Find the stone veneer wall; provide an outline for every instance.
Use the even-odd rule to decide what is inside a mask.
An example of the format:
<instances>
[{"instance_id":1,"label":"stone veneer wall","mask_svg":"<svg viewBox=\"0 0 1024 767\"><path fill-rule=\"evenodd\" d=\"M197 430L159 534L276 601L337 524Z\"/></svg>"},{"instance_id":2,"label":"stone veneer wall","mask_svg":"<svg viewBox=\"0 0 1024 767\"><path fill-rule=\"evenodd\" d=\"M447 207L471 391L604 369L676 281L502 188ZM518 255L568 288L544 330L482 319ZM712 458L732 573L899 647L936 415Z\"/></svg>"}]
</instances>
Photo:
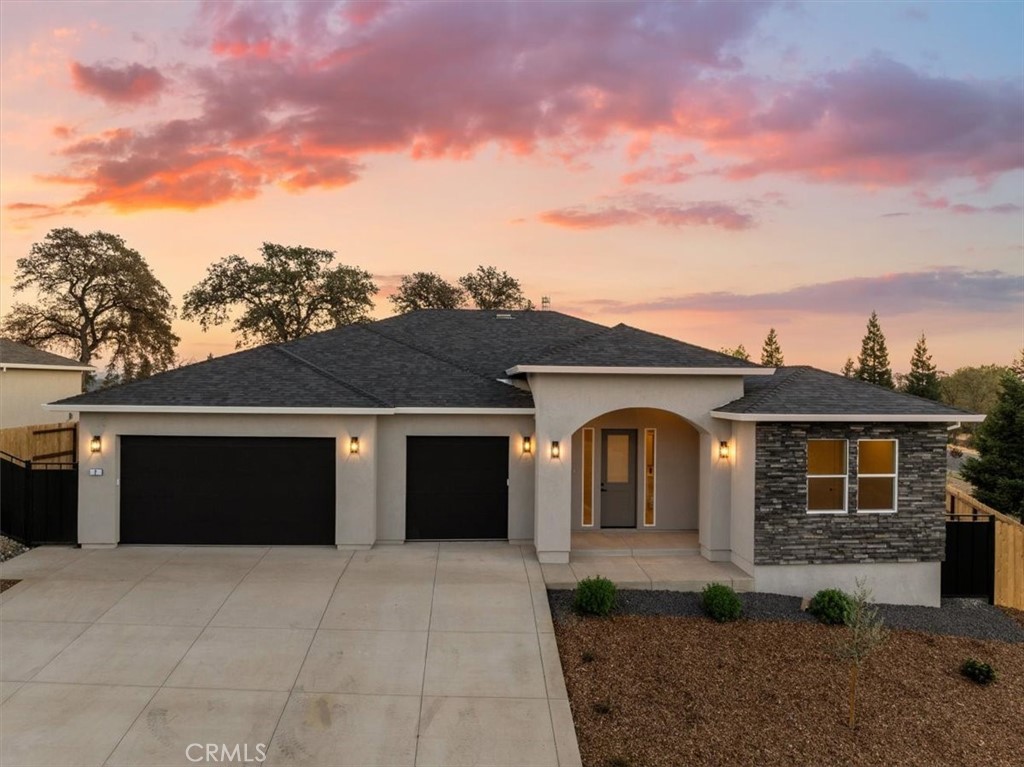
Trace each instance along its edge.
<instances>
[{"instance_id":1,"label":"stone veneer wall","mask_svg":"<svg viewBox=\"0 0 1024 767\"><path fill-rule=\"evenodd\" d=\"M943 424L863 423L758 423L756 433L754 551L756 565L942 561L944 557L945 537L944 511L946 468L946 430ZM808 514L806 510L806 444L808 439L848 439L848 512L844 514ZM857 439L898 439L897 510L896 514L856 513Z\"/></svg>"}]
</instances>

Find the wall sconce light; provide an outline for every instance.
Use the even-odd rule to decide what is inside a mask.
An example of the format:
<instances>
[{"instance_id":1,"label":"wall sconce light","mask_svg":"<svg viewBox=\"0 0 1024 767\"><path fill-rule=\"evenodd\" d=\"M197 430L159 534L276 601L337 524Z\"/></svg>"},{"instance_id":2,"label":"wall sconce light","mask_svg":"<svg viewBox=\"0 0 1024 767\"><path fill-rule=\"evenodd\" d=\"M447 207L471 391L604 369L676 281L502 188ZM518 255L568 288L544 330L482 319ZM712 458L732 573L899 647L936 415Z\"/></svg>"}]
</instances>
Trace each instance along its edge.
<instances>
[{"instance_id":1,"label":"wall sconce light","mask_svg":"<svg viewBox=\"0 0 1024 767\"><path fill-rule=\"evenodd\" d=\"M349 452L354 455L359 453L360 449L359 437L351 437L349 445Z\"/></svg>"},{"instance_id":2,"label":"wall sconce light","mask_svg":"<svg viewBox=\"0 0 1024 767\"><path fill-rule=\"evenodd\" d=\"M723 459L728 459L730 456L730 447L728 441L720 441L719 450L719 457Z\"/></svg>"},{"instance_id":3,"label":"wall sconce light","mask_svg":"<svg viewBox=\"0 0 1024 767\"><path fill-rule=\"evenodd\" d=\"M532 438L529 436L524 436L522 439L522 450L523 454L532 454Z\"/></svg>"},{"instance_id":4,"label":"wall sconce light","mask_svg":"<svg viewBox=\"0 0 1024 767\"><path fill-rule=\"evenodd\" d=\"M101 452L102 445L101 436L93 436L90 440L89 444L90 452L95 454Z\"/></svg>"},{"instance_id":5,"label":"wall sconce light","mask_svg":"<svg viewBox=\"0 0 1024 767\"><path fill-rule=\"evenodd\" d=\"M560 445L558 441L552 441L550 450L550 454L552 459L559 459L561 454L560 451Z\"/></svg>"}]
</instances>

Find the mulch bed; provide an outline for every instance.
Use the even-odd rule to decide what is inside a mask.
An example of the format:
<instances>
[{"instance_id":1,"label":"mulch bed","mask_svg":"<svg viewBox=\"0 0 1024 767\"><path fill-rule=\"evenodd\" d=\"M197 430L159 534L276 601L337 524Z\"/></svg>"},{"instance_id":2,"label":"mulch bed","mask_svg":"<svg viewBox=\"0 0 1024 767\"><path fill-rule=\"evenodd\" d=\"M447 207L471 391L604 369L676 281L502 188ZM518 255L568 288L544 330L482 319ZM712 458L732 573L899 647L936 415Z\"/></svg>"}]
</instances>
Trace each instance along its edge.
<instances>
[{"instance_id":1,"label":"mulch bed","mask_svg":"<svg viewBox=\"0 0 1024 767\"><path fill-rule=\"evenodd\" d=\"M0 593L2 593L15 585L20 582L20 580L6 579L0 579Z\"/></svg>"},{"instance_id":2,"label":"mulch bed","mask_svg":"<svg viewBox=\"0 0 1024 767\"><path fill-rule=\"evenodd\" d=\"M716 765L1020 765L1024 746L1024 648L1023 644L893 629L889 642L865 663L861 676L857 730L847 728L848 668L830 653L842 629L806 622L749 619L721 625L704 618L657 615L622 615L604 619L582 619L562 613L556 616L555 631L585 767L669 767ZM961 662L970 656L993 664L999 680L985 688L959 675Z\"/></svg>"}]
</instances>

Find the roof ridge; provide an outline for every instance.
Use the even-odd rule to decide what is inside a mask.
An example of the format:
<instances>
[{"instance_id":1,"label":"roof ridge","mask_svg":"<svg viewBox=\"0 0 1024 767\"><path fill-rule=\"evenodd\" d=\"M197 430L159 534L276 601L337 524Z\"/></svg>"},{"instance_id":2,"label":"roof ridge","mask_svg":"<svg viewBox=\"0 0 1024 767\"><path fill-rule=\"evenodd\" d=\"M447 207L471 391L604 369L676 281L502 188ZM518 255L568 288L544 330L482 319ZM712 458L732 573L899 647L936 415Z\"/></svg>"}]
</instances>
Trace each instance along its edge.
<instances>
[{"instance_id":1,"label":"roof ridge","mask_svg":"<svg viewBox=\"0 0 1024 767\"><path fill-rule=\"evenodd\" d=\"M706 347L676 338L660 333L643 329L620 322L615 327L623 327L641 333L683 345L692 348L712 353L723 357L735 359L740 359L728 353ZM744 360L739 360L745 362L751 367L758 368L767 367L750 359Z\"/></svg>"},{"instance_id":2,"label":"roof ridge","mask_svg":"<svg viewBox=\"0 0 1024 767\"><path fill-rule=\"evenodd\" d=\"M489 382L498 382L497 378L481 373L451 359L419 346L409 341L397 338L381 331L372 329L370 324L362 324L359 328L379 337L406 347L458 370Z\"/></svg>"},{"instance_id":3,"label":"roof ridge","mask_svg":"<svg viewBox=\"0 0 1024 767\"><path fill-rule=\"evenodd\" d=\"M940 400L932 400L928 398L884 386L852 376L847 376L829 371L811 367L812 366L802 366L808 368L835 378L840 378L873 387L880 390L903 397L911 398L923 403L927 403L933 405L939 405L969 415L974 415L974 414L961 408L951 405Z\"/></svg>"},{"instance_id":4,"label":"roof ridge","mask_svg":"<svg viewBox=\"0 0 1024 767\"><path fill-rule=\"evenodd\" d=\"M601 329L576 338L561 344L556 344L541 350L534 355L536 358L541 359L549 355L565 351L579 345L605 334L609 333L623 323L619 323L619 325L611 327L601 326Z\"/></svg>"},{"instance_id":5,"label":"roof ridge","mask_svg":"<svg viewBox=\"0 0 1024 767\"><path fill-rule=\"evenodd\" d=\"M346 381L334 374L317 365L279 344L271 347L274 350L296 361L312 370L323 377L336 383L358 394L378 403L383 407L392 407L394 406L373 394L358 387Z\"/></svg>"},{"instance_id":6,"label":"roof ridge","mask_svg":"<svg viewBox=\"0 0 1024 767\"><path fill-rule=\"evenodd\" d=\"M752 395L746 409L748 410L757 407L764 401L797 378L796 373L801 370L806 370L809 366L798 365L794 366L781 366L776 368L776 373L770 378L775 378L779 371L785 371L774 386L769 385ZM744 394L740 399L744 399L748 395Z\"/></svg>"}]
</instances>

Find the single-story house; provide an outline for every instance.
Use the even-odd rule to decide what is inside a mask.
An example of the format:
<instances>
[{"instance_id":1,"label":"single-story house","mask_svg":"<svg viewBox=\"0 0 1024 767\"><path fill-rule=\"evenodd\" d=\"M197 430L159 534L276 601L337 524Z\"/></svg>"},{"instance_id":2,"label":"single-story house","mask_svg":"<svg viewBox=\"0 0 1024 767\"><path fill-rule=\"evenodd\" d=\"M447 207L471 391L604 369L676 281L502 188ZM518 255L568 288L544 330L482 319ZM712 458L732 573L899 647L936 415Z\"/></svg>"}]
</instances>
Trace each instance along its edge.
<instances>
[{"instance_id":1,"label":"single-story house","mask_svg":"<svg viewBox=\"0 0 1024 767\"><path fill-rule=\"evenodd\" d=\"M95 368L77 361L5 339L0 338L0 428L4 429L48 423L53 420L53 415L44 409L45 403L72 396L82 391L82 373L92 372Z\"/></svg>"},{"instance_id":2,"label":"single-story house","mask_svg":"<svg viewBox=\"0 0 1024 767\"><path fill-rule=\"evenodd\" d=\"M769 368L621 324L610 328L552 311L425 310L244 351L54 403L49 408L81 413L79 538L84 546L135 544L330 544L353 549L414 540L495 539L532 543L542 564L569 562L574 531L616 528L638 531L697 531L702 557L733 563L753 577L756 590L806 595L826 586L847 587L869 573L876 596L883 601L937 604L944 539L945 442L949 425L981 418L943 405L804 366Z\"/></svg>"}]
</instances>

